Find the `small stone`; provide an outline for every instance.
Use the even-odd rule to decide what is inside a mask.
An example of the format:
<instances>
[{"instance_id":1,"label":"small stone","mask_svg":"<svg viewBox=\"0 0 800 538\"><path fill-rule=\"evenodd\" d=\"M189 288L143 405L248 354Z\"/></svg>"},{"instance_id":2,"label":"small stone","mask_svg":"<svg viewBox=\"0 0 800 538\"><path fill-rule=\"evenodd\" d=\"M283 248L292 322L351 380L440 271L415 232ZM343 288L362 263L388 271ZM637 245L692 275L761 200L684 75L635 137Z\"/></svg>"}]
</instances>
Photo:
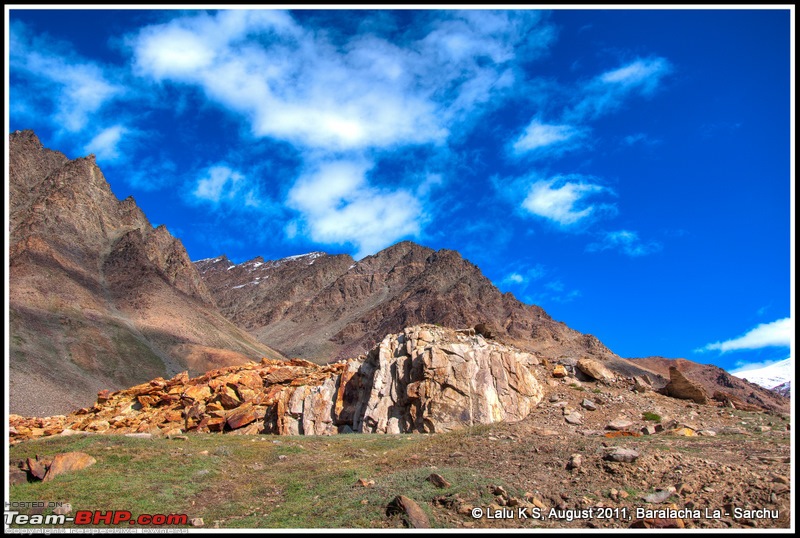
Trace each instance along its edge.
<instances>
[{"instance_id":1,"label":"small stone","mask_svg":"<svg viewBox=\"0 0 800 538\"><path fill-rule=\"evenodd\" d=\"M451 485L445 478L440 475L436 473L432 473L425 479L432 483L435 487L440 488L447 488L451 486Z\"/></svg>"},{"instance_id":2,"label":"small stone","mask_svg":"<svg viewBox=\"0 0 800 538\"><path fill-rule=\"evenodd\" d=\"M582 456L579 454L572 454L568 463L567 464L567 470L578 469L582 466Z\"/></svg>"},{"instance_id":3,"label":"small stone","mask_svg":"<svg viewBox=\"0 0 800 538\"><path fill-rule=\"evenodd\" d=\"M590 411L595 411L597 408L596 404L592 400L586 399L584 399L581 404L582 407Z\"/></svg>"},{"instance_id":4,"label":"small stone","mask_svg":"<svg viewBox=\"0 0 800 538\"><path fill-rule=\"evenodd\" d=\"M398 514L402 515L405 522L410 528L430 528L431 526L428 517L415 501L403 495L398 495L391 501L387 507L386 514L390 516Z\"/></svg>"},{"instance_id":5,"label":"small stone","mask_svg":"<svg viewBox=\"0 0 800 538\"><path fill-rule=\"evenodd\" d=\"M288 458L288 456L284 455L279 455L278 458L279 461L286 461Z\"/></svg>"},{"instance_id":6,"label":"small stone","mask_svg":"<svg viewBox=\"0 0 800 538\"><path fill-rule=\"evenodd\" d=\"M552 376L555 378L563 378L567 376L568 374L565 367L563 365L559 364L560 365L556 365L552 372Z\"/></svg>"},{"instance_id":7,"label":"small stone","mask_svg":"<svg viewBox=\"0 0 800 538\"><path fill-rule=\"evenodd\" d=\"M774 474L772 476L771 474L772 481L773 483L777 483L789 485L790 481L788 477L780 475Z\"/></svg>"},{"instance_id":8,"label":"small stone","mask_svg":"<svg viewBox=\"0 0 800 538\"><path fill-rule=\"evenodd\" d=\"M190 521L190 525L194 527L199 527L204 526L204 522L203 518L192 518Z\"/></svg>"},{"instance_id":9,"label":"small stone","mask_svg":"<svg viewBox=\"0 0 800 538\"><path fill-rule=\"evenodd\" d=\"M633 422L629 420L622 418L617 418L609 423L606 427L606 429L617 431L627 430L633 426Z\"/></svg>"},{"instance_id":10,"label":"small stone","mask_svg":"<svg viewBox=\"0 0 800 538\"><path fill-rule=\"evenodd\" d=\"M627 463L632 463L639 457L639 453L633 449L629 449L618 447L604 456L604 460Z\"/></svg>"},{"instance_id":11,"label":"small stone","mask_svg":"<svg viewBox=\"0 0 800 538\"><path fill-rule=\"evenodd\" d=\"M356 482L354 486L357 487L371 487L375 485L375 481L370 479L359 478L357 482Z\"/></svg>"},{"instance_id":12,"label":"small stone","mask_svg":"<svg viewBox=\"0 0 800 538\"><path fill-rule=\"evenodd\" d=\"M508 494L506 490L501 486L489 486L489 488L494 495L503 496L507 496Z\"/></svg>"},{"instance_id":13,"label":"small stone","mask_svg":"<svg viewBox=\"0 0 800 538\"><path fill-rule=\"evenodd\" d=\"M652 435L656 434L656 427L653 425L647 425L642 427L640 431L644 435Z\"/></svg>"},{"instance_id":14,"label":"small stone","mask_svg":"<svg viewBox=\"0 0 800 538\"><path fill-rule=\"evenodd\" d=\"M582 415L577 412L573 412L564 416L565 421L570 424L577 425L582 424Z\"/></svg>"},{"instance_id":15,"label":"small stone","mask_svg":"<svg viewBox=\"0 0 800 538\"><path fill-rule=\"evenodd\" d=\"M16 485L26 483L28 482L28 474L24 471L16 467L9 467L9 485Z\"/></svg>"}]
</instances>

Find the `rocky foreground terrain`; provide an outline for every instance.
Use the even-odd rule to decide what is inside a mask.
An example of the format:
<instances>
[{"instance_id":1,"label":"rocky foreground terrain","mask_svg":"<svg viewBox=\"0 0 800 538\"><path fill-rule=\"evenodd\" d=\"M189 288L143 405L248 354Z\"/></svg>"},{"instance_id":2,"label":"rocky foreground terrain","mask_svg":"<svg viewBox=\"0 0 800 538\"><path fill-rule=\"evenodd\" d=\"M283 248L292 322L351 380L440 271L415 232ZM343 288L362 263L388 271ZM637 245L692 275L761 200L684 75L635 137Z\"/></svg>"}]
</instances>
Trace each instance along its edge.
<instances>
[{"instance_id":1,"label":"rocky foreground terrain","mask_svg":"<svg viewBox=\"0 0 800 538\"><path fill-rule=\"evenodd\" d=\"M485 338L471 330L458 331L425 324L390 336L364 357L323 366L300 360L285 362L268 360L216 370L192 379L185 375L159 379L119 392L101 391L96 404L66 416L43 418L11 417L11 439L23 451L38 439L68 439L87 434L119 434L160 444L160 439L203 439L202 435L268 443L259 461L226 459L225 474L250 473L271 484L300 471L300 487L312 491L327 469L358 467L346 495L366 496L360 508L373 515L358 525L389 527L397 525L479 528L645 527L668 528L788 528L790 521L791 436L789 414L754 409L731 398L714 397L674 368L668 385L653 388L646 377L622 376L588 358L573 365L556 363ZM287 492L277 485L246 520L257 527L259 510L269 522L268 513L291 501ZM26 482L33 471L48 462L30 457L12 462L12 475ZM237 526L235 515L208 521L202 510L215 496L193 499L192 510L211 526ZM368 432L386 433L406 448L372 452ZM351 450L327 450L326 435L336 434ZM419 478L419 484L396 482L400 471ZM183 458L204 458L207 454L184 453ZM300 447L275 454L274 447ZM103 452L91 456L102 461Z\"/></svg>"}]
</instances>

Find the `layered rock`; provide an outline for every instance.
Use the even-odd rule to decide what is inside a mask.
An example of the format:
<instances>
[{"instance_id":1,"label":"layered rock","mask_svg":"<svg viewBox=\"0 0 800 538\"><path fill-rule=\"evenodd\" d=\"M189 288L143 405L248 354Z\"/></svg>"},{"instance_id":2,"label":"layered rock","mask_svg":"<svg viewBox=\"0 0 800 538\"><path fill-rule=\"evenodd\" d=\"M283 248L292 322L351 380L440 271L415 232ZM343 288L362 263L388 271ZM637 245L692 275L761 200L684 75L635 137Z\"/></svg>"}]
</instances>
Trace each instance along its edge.
<instances>
[{"instance_id":1,"label":"layered rock","mask_svg":"<svg viewBox=\"0 0 800 538\"><path fill-rule=\"evenodd\" d=\"M663 390L666 395L676 398L683 399L688 399L700 404L705 404L709 402L709 397L702 385L689 379L676 367L672 366L669 370L670 377L670 381Z\"/></svg>"},{"instance_id":2,"label":"layered rock","mask_svg":"<svg viewBox=\"0 0 800 538\"><path fill-rule=\"evenodd\" d=\"M243 433L308 434L324 435L351 432L388 433L445 431L471 425L522 420L532 411L544 395L532 368L540 361L533 355L483 338L472 331L461 332L428 325L407 328L401 333L388 336L366 356L322 366L300 359L280 361L270 359L214 370L191 380L185 372L168 380L160 378L118 392L100 391L96 404L65 416L36 419L11 415L11 440L75 432L172 434L188 431L218 431Z\"/></svg>"}]
</instances>

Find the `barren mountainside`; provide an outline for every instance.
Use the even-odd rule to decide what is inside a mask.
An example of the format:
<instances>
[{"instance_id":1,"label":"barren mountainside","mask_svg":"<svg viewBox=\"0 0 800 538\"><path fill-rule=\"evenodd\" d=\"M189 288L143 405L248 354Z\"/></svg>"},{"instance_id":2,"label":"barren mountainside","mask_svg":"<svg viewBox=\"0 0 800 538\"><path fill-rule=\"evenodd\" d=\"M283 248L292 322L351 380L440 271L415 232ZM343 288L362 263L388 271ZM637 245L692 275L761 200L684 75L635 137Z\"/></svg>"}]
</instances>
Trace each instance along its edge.
<instances>
[{"instance_id":1,"label":"barren mountainside","mask_svg":"<svg viewBox=\"0 0 800 538\"><path fill-rule=\"evenodd\" d=\"M235 323L286 354L320 362L355 356L368 350L386 335L420 323L431 323L454 328L472 327L480 323L486 324L497 338L552 358L587 354L606 359L617 357L593 336L582 334L551 318L540 307L522 304L509 293L503 294L471 263L454 251L444 250L436 251L405 240L356 263L349 255L329 255L319 252L272 261L259 258L237 265L222 257L194 262L222 312Z\"/></svg>"},{"instance_id":2,"label":"barren mountainside","mask_svg":"<svg viewBox=\"0 0 800 538\"><path fill-rule=\"evenodd\" d=\"M12 412L43 415L63 412L92 403L98 390L120 388L162 375L170 376L185 369L199 374L210 368L241 363L253 358L281 356L236 327L217 312L214 301L182 245L164 226L153 228L132 198L117 200L92 156L71 160L60 153L45 149L32 131L16 131L9 136L10 218L10 387Z\"/></svg>"},{"instance_id":3,"label":"barren mountainside","mask_svg":"<svg viewBox=\"0 0 800 538\"><path fill-rule=\"evenodd\" d=\"M236 324L287 355L320 363L357 356L381 341L385 335L402 331L405 327L425 323L458 329L484 324L492 337L549 360L573 364L581 357L591 357L603 361L616 371L628 375L647 374L665 384L659 375L619 357L593 336L580 333L553 319L539 306L522 304L510 293L501 293L481 272L479 268L451 250L436 251L406 240L356 262L348 255L329 255L319 252L271 261L258 258L236 265L224 256L194 262L223 314Z\"/></svg>"}]
</instances>

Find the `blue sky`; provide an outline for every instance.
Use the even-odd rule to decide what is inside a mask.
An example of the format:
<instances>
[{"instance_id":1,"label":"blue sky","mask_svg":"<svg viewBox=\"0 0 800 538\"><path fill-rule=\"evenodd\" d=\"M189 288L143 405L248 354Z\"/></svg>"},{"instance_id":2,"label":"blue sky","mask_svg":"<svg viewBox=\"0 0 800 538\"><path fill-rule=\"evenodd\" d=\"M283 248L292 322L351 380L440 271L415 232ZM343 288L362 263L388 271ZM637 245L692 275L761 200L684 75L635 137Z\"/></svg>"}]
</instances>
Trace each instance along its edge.
<instances>
[{"instance_id":1,"label":"blue sky","mask_svg":"<svg viewBox=\"0 0 800 538\"><path fill-rule=\"evenodd\" d=\"M154 225L162 224L183 241L192 260L227 254L237 264L260 255L270 259L319 250L362 258L405 238L436 249L457 249L498 286L582 332L594 334L619 355L683 357L729 369L787 358L792 337L793 215L791 22L795 14L787 9L655 10L291 10L8 10L8 130L34 129L44 144L73 158L93 153L117 197L133 196Z\"/></svg>"}]
</instances>

